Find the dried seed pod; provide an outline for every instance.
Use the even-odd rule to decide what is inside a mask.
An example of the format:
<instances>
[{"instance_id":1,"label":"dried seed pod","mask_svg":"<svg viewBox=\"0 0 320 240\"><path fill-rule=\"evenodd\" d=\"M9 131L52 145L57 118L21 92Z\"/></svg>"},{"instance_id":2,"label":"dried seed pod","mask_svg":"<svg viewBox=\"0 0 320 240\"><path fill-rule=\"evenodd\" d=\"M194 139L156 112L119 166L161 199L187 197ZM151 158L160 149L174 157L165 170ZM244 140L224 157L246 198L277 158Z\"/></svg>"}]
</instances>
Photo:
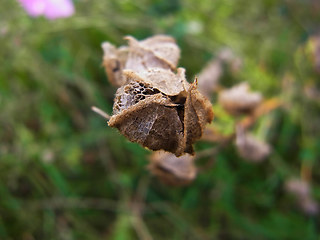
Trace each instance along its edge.
<instances>
[{"instance_id":1,"label":"dried seed pod","mask_svg":"<svg viewBox=\"0 0 320 240\"><path fill-rule=\"evenodd\" d=\"M239 125L236 130L236 144L239 155L243 158L252 162L260 162L263 160L270 154L271 150L270 146L266 143L261 141L253 136L245 132L245 129Z\"/></svg>"},{"instance_id":2,"label":"dried seed pod","mask_svg":"<svg viewBox=\"0 0 320 240\"><path fill-rule=\"evenodd\" d=\"M122 85L117 91L114 102L113 115L110 119L109 126L118 128L121 133L127 137L130 141L137 142L146 147L152 150L165 150L173 153L177 156L187 153L194 154L192 144L201 137L205 124L211 122L213 115L211 103L197 90L197 83L190 84L186 81L185 74L185 69L179 67L176 74L172 70L176 68L180 53L180 51L173 38L167 36L159 35L142 41L138 41L132 37L125 38L129 41L129 47L122 52L107 42L103 44L105 54L104 63L109 79L116 85ZM112 63L117 63L120 67L115 72Z\"/></svg>"},{"instance_id":3,"label":"dried seed pod","mask_svg":"<svg viewBox=\"0 0 320 240\"><path fill-rule=\"evenodd\" d=\"M262 96L261 94L257 92L251 93L247 90L249 90L249 85L245 82L235 86L230 89L222 91L219 95L219 101L223 108L231 114L249 113L250 114L262 101Z\"/></svg>"},{"instance_id":4,"label":"dried seed pod","mask_svg":"<svg viewBox=\"0 0 320 240\"><path fill-rule=\"evenodd\" d=\"M138 79L134 78L131 82L118 89L114 103L113 115L109 122L109 126L118 128L121 133L127 137L130 141L137 142L146 147L152 150L165 150L173 153L177 156L187 153L194 154L192 144L201 137L205 124L211 122L213 115L211 103L196 89L196 83L191 84L186 94L184 89L182 93L175 96L168 96L152 86L151 83L146 83Z\"/></svg>"},{"instance_id":5,"label":"dried seed pod","mask_svg":"<svg viewBox=\"0 0 320 240\"><path fill-rule=\"evenodd\" d=\"M173 154L166 152L162 151L158 151L153 153L150 158L150 163L147 168L156 176L160 178L164 183L171 185L179 186L188 184L195 179L197 171L194 162L194 156L188 154L182 155L184 156L177 157Z\"/></svg>"}]
</instances>

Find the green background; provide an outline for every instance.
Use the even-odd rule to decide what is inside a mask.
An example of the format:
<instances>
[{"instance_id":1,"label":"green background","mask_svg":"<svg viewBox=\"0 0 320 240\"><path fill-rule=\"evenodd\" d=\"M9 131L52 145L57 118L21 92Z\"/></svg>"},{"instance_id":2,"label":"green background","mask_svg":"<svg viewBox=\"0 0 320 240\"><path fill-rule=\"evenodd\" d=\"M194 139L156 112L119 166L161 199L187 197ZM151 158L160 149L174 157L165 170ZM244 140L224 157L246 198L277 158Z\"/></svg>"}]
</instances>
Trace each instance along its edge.
<instances>
[{"instance_id":1,"label":"green background","mask_svg":"<svg viewBox=\"0 0 320 240\"><path fill-rule=\"evenodd\" d=\"M310 169L312 177L312 195L316 201L320 201L320 138L320 98L307 95L308 88L319 94L319 73L314 69L309 38L320 30L320 3L316 0L292 1L268 0L217 0L213 1L171 0L162 1L156 0L75 0L76 14L70 18L51 21L44 18L30 18L16 1L1 1L0 17L0 239L203 239L319 239L320 223L319 216L309 216L299 209L296 199L285 191L284 184L287 179L298 176L304 168ZM261 164L252 164L239 157L233 143L220 151L213 166L202 171L193 183L185 187L174 187L166 186L150 175L146 168L150 152L137 144L130 143L114 129L109 128L106 122L90 110L90 106L95 105L111 113L115 88L109 84L103 68L101 43L108 40L118 46L125 44L123 37L129 35L142 39L158 33L168 34L175 37L182 51L179 65L186 68L189 82L223 47L228 47L242 60L243 66L236 75L225 71L220 82L226 87L245 81L267 98L276 97L284 103L282 107L259 119L251 131L271 144L273 151L269 158ZM195 145L197 151L209 148L215 144L201 142ZM216 121L230 129L231 117L225 121ZM209 156L198 160L199 165L211 160ZM217 96L212 96L212 103L217 107Z\"/></svg>"}]
</instances>

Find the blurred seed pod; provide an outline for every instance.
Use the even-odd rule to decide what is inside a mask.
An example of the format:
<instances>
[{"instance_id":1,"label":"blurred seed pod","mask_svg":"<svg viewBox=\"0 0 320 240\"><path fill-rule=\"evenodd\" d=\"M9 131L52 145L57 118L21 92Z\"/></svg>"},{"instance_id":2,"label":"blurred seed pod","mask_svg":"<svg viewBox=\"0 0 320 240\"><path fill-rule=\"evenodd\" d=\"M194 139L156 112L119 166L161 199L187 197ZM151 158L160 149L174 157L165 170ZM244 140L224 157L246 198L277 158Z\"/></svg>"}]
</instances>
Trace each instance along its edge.
<instances>
[{"instance_id":1,"label":"blurred seed pod","mask_svg":"<svg viewBox=\"0 0 320 240\"><path fill-rule=\"evenodd\" d=\"M179 186L188 184L194 180L196 176L197 172L196 168L194 164L194 156L187 154L177 157L174 154L162 151L158 151L153 153L150 158L150 164L148 165L148 169L163 182L169 185Z\"/></svg>"},{"instance_id":2,"label":"blurred seed pod","mask_svg":"<svg viewBox=\"0 0 320 240\"><path fill-rule=\"evenodd\" d=\"M290 179L285 182L285 190L299 198L305 198L309 197L310 193L310 188L309 184L305 181L303 181L300 179Z\"/></svg>"},{"instance_id":3,"label":"blurred seed pod","mask_svg":"<svg viewBox=\"0 0 320 240\"><path fill-rule=\"evenodd\" d=\"M243 158L251 162L260 162L264 160L270 153L271 151L271 147L266 143L256 138L252 135L247 133L243 127L239 125L238 125L236 129L236 145L239 155Z\"/></svg>"},{"instance_id":4,"label":"blurred seed pod","mask_svg":"<svg viewBox=\"0 0 320 240\"><path fill-rule=\"evenodd\" d=\"M303 180L299 179L290 179L285 182L285 187L286 191L295 196L301 209L305 214L310 215L316 215L319 211L319 206L317 202L312 198L311 193L310 184L307 182Z\"/></svg>"},{"instance_id":5,"label":"blurred seed pod","mask_svg":"<svg viewBox=\"0 0 320 240\"><path fill-rule=\"evenodd\" d=\"M319 206L318 204L313 198L309 197L308 198L304 198L299 200L299 204L303 212L308 215L314 215L318 214L319 210Z\"/></svg>"},{"instance_id":6,"label":"blurred seed pod","mask_svg":"<svg viewBox=\"0 0 320 240\"><path fill-rule=\"evenodd\" d=\"M249 87L248 83L244 82L229 89L221 91L219 95L219 102L223 107L226 111L233 115L237 115L243 113L249 114L253 112L258 105L262 102L262 96L260 93L256 92L249 92Z\"/></svg>"},{"instance_id":7,"label":"blurred seed pod","mask_svg":"<svg viewBox=\"0 0 320 240\"><path fill-rule=\"evenodd\" d=\"M198 75L198 83L199 91L204 95L208 97L217 89L219 81L220 76L221 78L222 70L222 66L220 61L218 60L211 60L206 66Z\"/></svg>"}]
</instances>

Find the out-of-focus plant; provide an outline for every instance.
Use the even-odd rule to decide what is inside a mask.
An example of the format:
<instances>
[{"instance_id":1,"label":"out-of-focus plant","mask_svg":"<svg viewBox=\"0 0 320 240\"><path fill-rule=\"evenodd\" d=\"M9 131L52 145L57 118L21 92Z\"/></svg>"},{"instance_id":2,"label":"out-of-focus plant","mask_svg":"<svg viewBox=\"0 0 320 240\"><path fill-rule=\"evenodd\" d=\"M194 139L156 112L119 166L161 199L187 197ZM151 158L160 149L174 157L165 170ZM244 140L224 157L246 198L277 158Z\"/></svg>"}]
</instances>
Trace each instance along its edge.
<instances>
[{"instance_id":1,"label":"out-of-focus plant","mask_svg":"<svg viewBox=\"0 0 320 240\"><path fill-rule=\"evenodd\" d=\"M74 6L72 2L72 0L18 0L21 4L22 6L29 15L33 17L43 16L49 19L54 20L52 19L64 18L72 16L74 13Z\"/></svg>"}]
</instances>

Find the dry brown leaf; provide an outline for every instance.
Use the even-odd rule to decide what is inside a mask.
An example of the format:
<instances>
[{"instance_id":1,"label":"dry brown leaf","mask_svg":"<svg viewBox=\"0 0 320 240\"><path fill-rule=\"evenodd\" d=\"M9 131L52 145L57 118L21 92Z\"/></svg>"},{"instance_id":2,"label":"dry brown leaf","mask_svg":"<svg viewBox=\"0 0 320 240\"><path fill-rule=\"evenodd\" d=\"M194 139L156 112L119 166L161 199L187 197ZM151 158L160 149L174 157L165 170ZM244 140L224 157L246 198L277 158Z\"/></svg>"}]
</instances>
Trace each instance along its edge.
<instances>
[{"instance_id":1,"label":"dry brown leaf","mask_svg":"<svg viewBox=\"0 0 320 240\"><path fill-rule=\"evenodd\" d=\"M153 153L150 158L150 163L147 168L156 176L160 178L164 183L171 185L179 186L188 184L193 181L196 176L197 171L194 162L194 156L187 154L177 158L174 154L162 151L158 151Z\"/></svg>"}]
</instances>

